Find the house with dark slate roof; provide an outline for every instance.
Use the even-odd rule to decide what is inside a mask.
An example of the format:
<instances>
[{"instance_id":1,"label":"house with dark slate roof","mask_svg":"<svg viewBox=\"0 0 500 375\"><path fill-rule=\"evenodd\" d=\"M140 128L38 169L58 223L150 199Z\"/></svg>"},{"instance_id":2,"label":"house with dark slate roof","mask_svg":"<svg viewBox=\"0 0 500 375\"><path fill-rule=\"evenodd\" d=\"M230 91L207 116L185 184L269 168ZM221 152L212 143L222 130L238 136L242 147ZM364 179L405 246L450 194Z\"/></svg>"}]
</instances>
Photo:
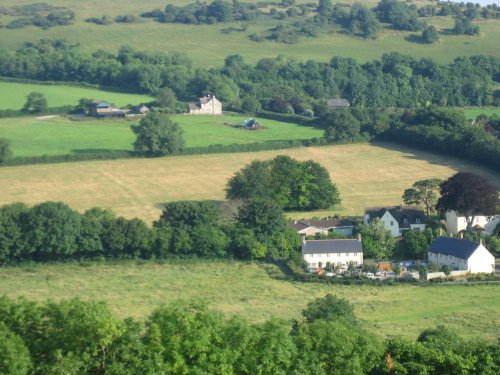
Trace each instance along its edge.
<instances>
[{"instance_id":1,"label":"house with dark slate roof","mask_svg":"<svg viewBox=\"0 0 500 375\"><path fill-rule=\"evenodd\" d=\"M387 230L391 231L393 237L397 237L402 236L405 230L422 231L426 228L427 218L422 208L411 206L390 206L386 207L371 207L365 209L364 222L365 224L369 224L373 219L377 218L383 223Z\"/></svg>"},{"instance_id":2,"label":"house with dark slate roof","mask_svg":"<svg viewBox=\"0 0 500 375\"><path fill-rule=\"evenodd\" d=\"M303 260L307 263L309 268L320 268L329 263L333 266L346 266L351 263L357 266L363 265L363 251L361 238L356 239L340 239L318 240L307 240L303 242L302 249Z\"/></svg>"},{"instance_id":3,"label":"house with dark slate roof","mask_svg":"<svg viewBox=\"0 0 500 375\"><path fill-rule=\"evenodd\" d=\"M482 244L467 240L448 237L440 237L433 242L430 247L428 253L428 259L429 263L436 264L440 266L447 265L454 270L466 270L472 273L490 273L495 271L495 258Z\"/></svg>"},{"instance_id":4,"label":"house with dark slate roof","mask_svg":"<svg viewBox=\"0 0 500 375\"><path fill-rule=\"evenodd\" d=\"M354 221L347 219L334 219L326 218L319 220L297 220L288 223L289 227L295 230L298 234L302 236L306 236L320 234L327 234L330 232L334 232L350 238L353 234L353 229L355 225Z\"/></svg>"}]
</instances>

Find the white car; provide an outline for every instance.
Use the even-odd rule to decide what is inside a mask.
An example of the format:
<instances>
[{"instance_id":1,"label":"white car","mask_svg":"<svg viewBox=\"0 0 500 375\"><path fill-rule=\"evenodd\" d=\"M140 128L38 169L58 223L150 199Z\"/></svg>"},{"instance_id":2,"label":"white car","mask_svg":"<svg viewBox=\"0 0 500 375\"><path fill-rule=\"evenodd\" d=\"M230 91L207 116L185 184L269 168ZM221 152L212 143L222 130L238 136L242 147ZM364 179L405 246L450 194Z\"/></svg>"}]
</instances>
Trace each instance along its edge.
<instances>
[{"instance_id":1,"label":"white car","mask_svg":"<svg viewBox=\"0 0 500 375\"><path fill-rule=\"evenodd\" d=\"M369 272L365 274L366 277L370 279L375 279L375 275L373 273Z\"/></svg>"},{"instance_id":2,"label":"white car","mask_svg":"<svg viewBox=\"0 0 500 375\"><path fill-rule=\"evenodd\" d=\"M324 275L327 277L335 277L335 273L333 272L328 272Z\"/></svg>"}]
</instances>

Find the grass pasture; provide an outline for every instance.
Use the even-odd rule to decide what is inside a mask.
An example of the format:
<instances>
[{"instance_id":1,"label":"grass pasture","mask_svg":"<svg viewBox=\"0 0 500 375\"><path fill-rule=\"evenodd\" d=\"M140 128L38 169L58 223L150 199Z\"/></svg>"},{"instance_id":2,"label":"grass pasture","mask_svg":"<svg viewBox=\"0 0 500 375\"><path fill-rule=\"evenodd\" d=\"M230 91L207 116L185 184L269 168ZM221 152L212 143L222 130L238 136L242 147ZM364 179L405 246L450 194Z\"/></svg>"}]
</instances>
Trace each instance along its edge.
<instances>
[{"instance_id":1,"label":"grass pasture","mask_svg":"<svg viewBox=\"0 0 500 375\"><path fill-rule=\"evenodd\" d=\"M490 116L495 115L500 116L500 108L494 107L487 107L481 108L475 107L471 107L469 108L464 108L464 111L468 119L475 119L477 116L482 115Z\"/></svg>"},{"instance_id":2,"label":"grass pasture","mask_svg":"<svg viewBox=\"0 0 500 375\"><path fill-rule=\"evenodd\" d=\"M168 2L182 6L193 1L187 0L176 0L169 2L154 0L135 2L125 2L117 0L102 2L91 1L83 3L75 0L50 1L52 5L62 5L74 10L77 18L72 26L54 27L48 30L32 27L17 29L4 29L0 35L0 45L7 50L14 50L25 44L41 37L48 38L63 38L72 43L79 43L82 47L92 51L99 49L114 52L124 45L143 50L177 51L186 53L199 68L217 67L222 65L226 56L236 54L243 56L246 61L253 64L265 57L275 57L280 54L304 61L311 59L328 62L332 56L352 57L364 62L380 58L382 54L394 51L420 58L432 58L441 63L448 63L458 56L485 54L500 57L500 50L497 45L500 34L499 20L480 20L481 36L458 36L442 33L439 41L431 45L418 42L420 33L406 32L392 30L387 25L376 40L368 40L339 33L322 35L315 38L302 38L295 44L278 43L270 41L257 43L250 40L249 35L259 33L281 22L294 22L293 18L288 21L267 20L263 18L250 22L246 30L241 32L223 33L222 30L228 28L241 29L241 23L237 22L207 25L161 24L148 19L136 24L114 24L103 26L83 21L88 17L100 17L104 14L112 19L118 15L131 14L135 15L158 8L163 9ZM452 17L424 18L430 24L443 31L453 25ZM2 5L7 6L27 4L33 0L5 0ZM11 20L0 16L0 22L6 24ZM370 1L370 5L375 5L378 1Z\"/></svg>"},{"instance_id":3,"label":"grass pasture","mask_svg":"<svg viewBox=\"0 0 500 375\"><path fill-rule=\"evenodd\" d=\"M83 120L73 120L63 117L51 117L33 118L28 117L0 119L0 137L4 137L10 140L14 156L33 156L90 153L119 150L133 150L132 143L136 139L130 128L131 124L137 124L140 119L99 119L87 118ZM309 139L323 136L323 130L272 120L260 120L264 129L254 130L247 130L230 126L241 123L246 117L242 116L196 116L176 115L171 117L175 122L179 123L185 132L186 147L193 147L215 145L241 144L277 140Z\"/></svg>"},{"instance_id":4,"label":"grass pasture","mask_svg":"<svg viewBox=\"0 0 500 375\"><path fill-rule=\"evenodd\" d=\"M129 218L138 217L150 223L159 217L162 202L178 200L224 200L224 188L227 181L235 172L255 159L268 159L280 154L285 154L300 160L314 160L326 168L339 189L342 200L341 206L333 210L307 214L320 216L330 214L361 215L365 207L378 205L399 204L404 190L417 180L434 177L447 178L458 171L473 171L487 176L495 185L500 187L500 176L473 163L389 143L359 144L248 153L196 155L145 159L131 159L6 167L0 168L0 180L3 184L0 205L19 201L31 204L50 200L63 201L79 211L95 206L111 208L118 214ZM297 213L294 217L303 217L304 213Z\"/></svg>"},{"instance_id":5,"label":"grass pasture","mask_svg":"<svg viewBox=\"0 0 500 375\"><path fill-rule=\"evenodd\" d=\"M77 105L80 98L84 98L107 101L120 107L129 104L136 105L145 102L153 101L153 98L145 95L122 93L101 90L92 88L63 85L55 85L33 84L8 82L0 81L0 110L5 109L21 109L26 101L26 96L32 92L41 92L45 97L49 107L56 107L68 105Z\"/></svg>"},{"instance_id":6,"label":"grass pasture","mask_svg":"<svg viewBox=\"0 0 500 375\"><path fill-rule=\"evenodd\" d=\"M424 287L405 285L384 287L368 286L336 286L290 282L276 265L234 262L201 262L181 264L135 264L131 262L114 265L101 264L84 267L76 265L42 265L0 269L0 293L13 298L21 296L37 301L67 299L76 297L86 300L105 300L115 314L120 317L144 318L157 306L179 299L203 299L214 309L228 316L239 314L253 322L261 322L274 316L285 319L299 318L301 312L310 301L330 293L347 299L354 304L356 313L367 329L382 337L395 336L414 338L423 330L443 323L465 337L486 339L492 341L500 338L500 285L486 285L469 287L459 286L438 286Z\"/></svg>"}]
</instances>

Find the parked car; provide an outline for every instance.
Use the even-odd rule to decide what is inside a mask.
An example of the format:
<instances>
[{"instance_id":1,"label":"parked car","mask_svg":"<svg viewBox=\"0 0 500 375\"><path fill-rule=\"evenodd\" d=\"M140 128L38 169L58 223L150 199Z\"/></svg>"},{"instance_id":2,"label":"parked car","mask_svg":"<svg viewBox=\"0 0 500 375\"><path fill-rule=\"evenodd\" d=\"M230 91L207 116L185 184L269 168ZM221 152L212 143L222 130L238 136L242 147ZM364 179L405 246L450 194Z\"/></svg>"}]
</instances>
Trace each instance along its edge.
<instances>
[{"instance_id":1,"label":"parked car","mask_svg":"<svg viewBox=\"0 0 500 375\"><path fill-rule=\"evenodd\" d=\"M328 272L324 275L327 277L335 277L335 273L333 272Z\"/></svg>"}]
</instances>

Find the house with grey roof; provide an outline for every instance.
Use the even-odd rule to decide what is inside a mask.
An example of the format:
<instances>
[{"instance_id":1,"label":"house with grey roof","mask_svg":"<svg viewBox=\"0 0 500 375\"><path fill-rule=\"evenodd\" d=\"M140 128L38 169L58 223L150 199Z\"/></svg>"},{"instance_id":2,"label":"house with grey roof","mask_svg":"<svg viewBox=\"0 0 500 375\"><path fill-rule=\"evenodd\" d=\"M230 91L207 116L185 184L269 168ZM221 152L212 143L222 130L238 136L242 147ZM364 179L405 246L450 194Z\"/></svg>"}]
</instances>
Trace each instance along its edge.
<instances>
[{"instance_id":1,"label":"house with grey roof","mask_svg":"<svg viewBox=\"0 0 500 375\"><path fill-rule=\"evenodd\" d=\"M493 235L494 232L497 226L500 222L500 215L475 215L472 221L472 229L477 232L482 232L488 235ZM450 210L445 213L447 231L450 233L456 234L467 229L467 224L466 215Z\"/></svg>"},{"instance_id":2,"label":"house with grey roof","mask_svg":"<svg viewBox=\"0 0 500 375\"><path fill-rule=\"evenodd\" d=\"M495 271L495 258L484 246L482 242L478 243L467 240L448 237L440 237L431 244L428 253L428 262L431 264L436 264L440 266L446 265L455 270L465 270L471 273L491 273Z\"/></svg>"},{"instance_id":3,"label":"house with grey roof","mask_svg":"<svg viewBox=\"0 0 500 375\"><path fill-rule=\"evenodd\" d=\"M339 99L329 99L327 102L328 107L332 109L343 108L348 108L350 107L350 103L347 99L343 99L341 98Z\"/></svg>"},{"instance_id":4,"label":"house with grey roof","mask_svg":"<svg viewBox=\"0 0 500 375\"><path fill-rule=\"evenodd\" d=\"M357 239L339 239L317 240L304 240L302 247L302 255L309 268L320 268L325 267L328 262L333 266L337 266L342 267L347 266L352 263L353 265L358 266L363 265L363 251L361 237Z\"/></svg>"},{"instance_id":5,"label":"house with grey roof","mask_svg":"<svg viewBox=\"0 0 500 375\"><path fill-rule=\"evenodd\" d=\"M387 230L391 231L392 237L397 237L402 236L405 230L422 231L426 228L427 218L422 208L411 206L388 206L386 207L371 207L365 209L364 224L369 224L373 219L378 218L384 225Z\"/></svg>"},{"instance_id":6,"label":"house with grey roof","mask_svg":"<svg viewBox=\"0 0 500 375\"><path fill-rule=\"evenodd\" d=\"M196 115L222 115L222 103L214 96L209 95L199 98L198 103L188 103L188 113Z\"/></svg>"},{"instance_id":7,"label":"house with grey roof","mask_svg":"<svg viewBox=\"0 0 500 375\"><path fill-rule=\"evenodd\" d=\"M342 235L348 237L352 236L355 222L349 219L324 218L326 219L314 220L298 220L292 221L288 223L289 227L295 230L299 235L303 236L307 236L321 234L327 234L330 232L334 232Z\"/></svg>"}]
</instances>

